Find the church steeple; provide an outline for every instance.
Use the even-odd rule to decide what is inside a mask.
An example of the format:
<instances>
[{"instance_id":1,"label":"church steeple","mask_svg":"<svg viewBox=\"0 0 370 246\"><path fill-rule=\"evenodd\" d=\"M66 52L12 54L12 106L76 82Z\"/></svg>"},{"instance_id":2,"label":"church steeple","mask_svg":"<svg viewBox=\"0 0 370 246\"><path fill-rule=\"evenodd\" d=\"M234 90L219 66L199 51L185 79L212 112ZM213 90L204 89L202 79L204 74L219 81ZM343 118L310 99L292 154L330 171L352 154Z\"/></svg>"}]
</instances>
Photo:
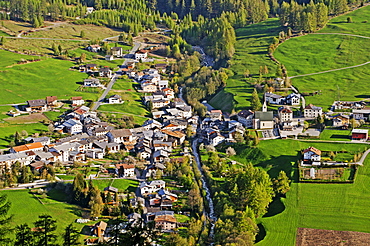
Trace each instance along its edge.
<instances>
[{"instance_id":1,"label":"church steeple","mask_svg":"<svg viewBox=\"0 0 370 246\"><path fill-rule=\"evenodd\" d=\"M264 102L262 108L262 112L267 112L267 109L266 98L264 98Z\"/></svg>"}]
</instances>

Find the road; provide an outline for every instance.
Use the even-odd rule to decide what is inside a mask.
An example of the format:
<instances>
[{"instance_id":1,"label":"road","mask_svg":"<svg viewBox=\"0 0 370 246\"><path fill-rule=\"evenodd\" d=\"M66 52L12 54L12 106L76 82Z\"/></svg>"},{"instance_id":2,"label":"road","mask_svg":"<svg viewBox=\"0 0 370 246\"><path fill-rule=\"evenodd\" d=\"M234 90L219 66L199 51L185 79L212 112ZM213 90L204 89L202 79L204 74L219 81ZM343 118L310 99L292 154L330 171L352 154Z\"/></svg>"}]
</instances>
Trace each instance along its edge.
<instances>
[{"instance_id":1,"label":"road","mask_svg":"<svg viewBox=\"0 0 370 246\"><path fill-rule=\"evenodd\" d=\"M105 99L109 92L112 88L115 82L119 76L121 74L116 73L112 78L102 95L99 97L98 101L94 103L91 109L93 111L98 109L101 104ZM135 42L133 47L131 51L129 53L129 57L130 57L135 54L136 51L140 48L141 44L142 43L136 42ZM122 63L123 67L127 62L133 60L130 58L125 58L123 64Z\"/></svg>"}]
</instances>

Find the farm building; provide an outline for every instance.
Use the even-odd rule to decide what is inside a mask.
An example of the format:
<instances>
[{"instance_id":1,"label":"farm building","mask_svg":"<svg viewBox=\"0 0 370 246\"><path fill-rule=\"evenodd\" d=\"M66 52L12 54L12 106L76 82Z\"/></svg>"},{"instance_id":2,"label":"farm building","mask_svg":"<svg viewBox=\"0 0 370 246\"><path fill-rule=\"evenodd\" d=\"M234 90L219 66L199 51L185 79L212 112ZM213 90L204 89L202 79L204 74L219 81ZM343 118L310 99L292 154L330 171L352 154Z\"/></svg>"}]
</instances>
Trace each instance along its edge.
<instances>
[{"instance_id":1,"label":"farm building","mask_svg":"<svg viewBox=\"0 0 370 246\"><path fill-rule=\"evenodd\" d=\"M368 137L368 130L358 129L353 129L351 133L352 137L352 140L367 141Z\"/></svg>"}]
</instances>

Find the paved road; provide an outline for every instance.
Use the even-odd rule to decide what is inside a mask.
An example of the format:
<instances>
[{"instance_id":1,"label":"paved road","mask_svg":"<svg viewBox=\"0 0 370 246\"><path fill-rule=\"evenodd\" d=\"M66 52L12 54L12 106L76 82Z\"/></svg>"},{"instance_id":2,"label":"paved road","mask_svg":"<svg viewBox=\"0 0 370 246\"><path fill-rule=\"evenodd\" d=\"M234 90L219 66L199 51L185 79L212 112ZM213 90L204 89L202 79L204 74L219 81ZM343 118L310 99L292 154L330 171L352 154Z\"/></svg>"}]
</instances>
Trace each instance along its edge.
<instances>
[{"instance_id":1,"label":"paved road","mask_svg":"<svg viewBox=\"0 0 370 246\"><path fill-rule=\"evenodd\" d=\"M369 64L370 64L370 61L357 65L346 67L324 71L319 72L315 73L306 74L293 76L289 77L290 79L300 77L309 76L326 73L331 72L348 69L359 67ZM313 33L310 35L339 35L356 37L368 39L370 39L370 37L358 35L353 34L339 33Z\"/></svg>"},{"instance_id":2,"label":"paved road","mask_svg":"<svg viewBox=\"0 0 370 246\"><path fill-rule=\"evenodd\" d=\"M98 101L94 103L91 109L93 110L93 111L98 109L101 104L105 99L107 95L112 88L115 82L119 76L119 74L115 73L105 90L98 100ZM142 43L135 42L133 47L131 51L129 52L129 56L134 55L135 52L140 48L141 44ZM121 65L125 65L127 62L133 60L130 58L125 58L123 64Z\"/></svg>"}]
</instances>

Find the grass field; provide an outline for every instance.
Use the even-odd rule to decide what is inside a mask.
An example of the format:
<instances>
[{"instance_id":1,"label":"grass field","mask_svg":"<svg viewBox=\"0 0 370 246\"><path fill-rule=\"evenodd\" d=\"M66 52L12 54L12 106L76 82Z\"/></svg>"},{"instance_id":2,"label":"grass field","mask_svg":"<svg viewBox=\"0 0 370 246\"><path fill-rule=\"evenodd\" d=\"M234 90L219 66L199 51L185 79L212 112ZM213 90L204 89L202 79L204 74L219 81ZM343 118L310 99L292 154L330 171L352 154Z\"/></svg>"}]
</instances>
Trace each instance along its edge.
<instances>
[{"instance_id":1,"label":"grass field","mask_svg":"<svg viewBox=\"0 0 370 246\"><path fill-rule=\"evenodd\" d=\"M135 89L136 83L128 79L119 79L114 85L108 96L116 94L121 95L124 102L123 104L119 104L113 105L106 104L99 107L99 111L119 112L134 116L136 124L140 124L143 123L149 115L149 111L147 109L143 104L139 93Z\"/></svg>"},{"instance_id":2,"label":"grass field","mask_svg":"<svg viewBox=\"0 0 370 246\"><path fill-rule=\"evenodd\" d=\"M73 96L83 96L85 100L96 100L98 95L90 93L75 92L78 86L77 82L80 82L87 77L86 74L68 70L73 65L71 62L54 59L49 59L31 63L19 65L15 63L22 59L29 59L34 57L16 54L4 51L0 51L0 55L2 58L0 64L0 89L2 92L0 96L0 104L18 103L22 103L28 100L43 98L53 95L58 97L58 99L67 99Z\"/></svg>"},{"instance_id":3,"label":"grass field","mask_svg":"<svg viewBox=\"0 0 370 246\"><path fill-rule=\"evenodd\" d=\"M276 58L286 65L289 75L305 74L322 71L359 64L370 61L368 48L370 43L370 39L363 39L355 37L332 35L316 35L313 34L291 39L280 45L274 54ZM370 96L368 88L370 73L370 63L360 67L304 77L300 77L292 79L292 83L302 92L309 92L320 91L318 95L306 97L306 102L321 106L326 110L334 100L362 100ZM368 28L367 18L370 12L370 5L350 13L331 19L325 28L319 31L322 33L346 33L370 37L370 31ZM352 17L353 23L347 23L347 17Z\"/></svg>"},{"instance_id":4,"label":"grass field","mask_svg":"<svg viewBox=\"0 0 370 246\"><path fill-rule=\"evenodd\" d=\"M248 69L253 77L258 77L260 66L267 66L270 73L265 76L268 77L273 77L276 71L276 65L268 56L267 52L268 46L272 43L273 37L278 36L278 33L282 30L277 19L269 19L263 22L242 28L236 29L237 41L235 47L236 51L230 62L232 70L235 74L228 79L226 88L218 93L209 103L216 108L231 112L232 109L239 110L244 109L250 105L250 100L253 89L251 85L245 80L244 75L245 71Z\"/></svg>"},{"instance_id":5,"label":"grass field","mask_svg":"<svg viewBox=\"0 0 370 246\"><path fill-rule=\"evenodd\" d=\"M286 197L279 200L275 200L270 206L269 212L260 220L266 233L265 238L256 245L280 245L282 246L295 245L295 241L296 231L298 227L304 227L321 229L342 230L370 232L370 227L368 223L370 216L367 209L370 204L370 200L366 198L370 195L370 189L368 185L370 181L370 157L366 160L364 166L359 168L354 184L314 184L296 183L297 174L296 161L298 151L309 146L314 146L322 150L337 150L356 151L368 147L364 145L328 143L311 143L289 140L269 140L260 142L259 148L267 155L267 159L258 164L267 169L270 175L274 177L280 170L284 170L293 176L293 181L291 188Z\"/></svg>"},{"instance_id":6,"label":"grass field","mask_svg":"<svg viewBox=\"0 0 370 246\"><path fill-rule=\"evenodd\" d=\"M2 193L7 195L9 200L11 203L11 207L9 213L14 215L13 222L10 224L14 226L26 223L32 228L33 226L33 222L37 221L39 215L48 214L52 216L57 222L57 234L61 235L65 227L69 224L75 221L76 219L81 217L80 212L81 211L77 206L65 203L63 201L59 201L53 200L53 203L43 205L31 194L26 190L21 190L17 191L13 190L14 191L1 191ZM79 230L81 230L83 225L81 224L74 223L74 226Z\"/></svg>"},{"instance_id":7,"label":"grass field","mask_svg":"<svg viewBox=\"0 0 370 246\"><path fill-rule=\"evenodd\" d=\"M93 180L94 185L99 186L97 187L101 190L105 190L103 189L109 186L112 186L119 189L119 191L125 191L128 189L129 192L135 192L136 189L138 185L138 181L136 181L128 179L107 179L103 180Z\"/></svg>"},{"instance_id":8,"label":"grass field","mask_svg":"<svg viewBox=\"0 0 370 246\"><path fill-rule=\"evenodd\" d=\"M347 130L337 130L325 129L320 135L320 140L340 141L350 141L351 133L351 131Z\"/></svg>"}]
</instances>

